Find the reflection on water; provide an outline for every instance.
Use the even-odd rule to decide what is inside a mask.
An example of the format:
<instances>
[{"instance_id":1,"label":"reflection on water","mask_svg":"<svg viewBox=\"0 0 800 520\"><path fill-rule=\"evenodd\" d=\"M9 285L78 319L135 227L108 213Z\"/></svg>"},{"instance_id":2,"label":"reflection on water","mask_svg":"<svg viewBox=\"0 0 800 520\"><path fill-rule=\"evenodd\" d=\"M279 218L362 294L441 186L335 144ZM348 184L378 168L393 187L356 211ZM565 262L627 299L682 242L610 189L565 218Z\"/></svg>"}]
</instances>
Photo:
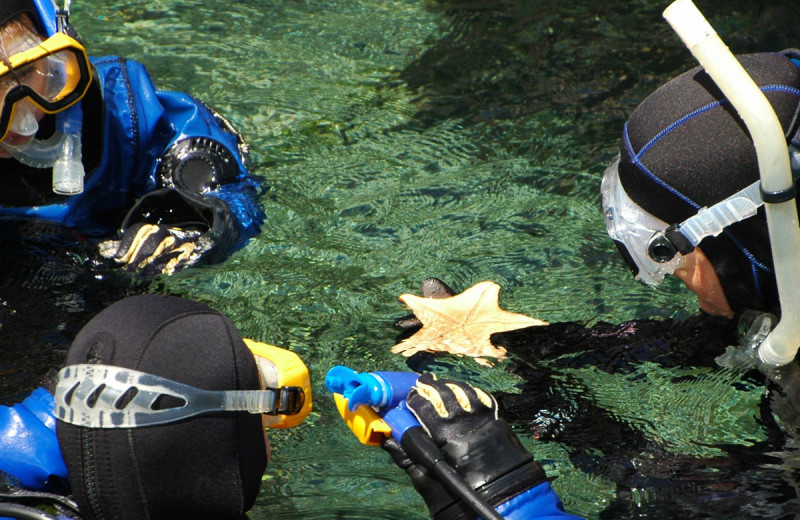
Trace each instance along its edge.
<instances>
[{"instance_id":1,"label":"reflection on water","mask_svg":"<svg viewBox=\"0 0 800 520\"><path fill-rule=\"evenodd\" d=\"M263 200L268 217L261 236L222 265L194 270L153 284L146 290L166 290L205 301L231 316L245 335L293 349L310 365L315 382L315 413L302 427L272 434L274 454L253 518L427 518L426 509L404 476L381 450L364 448L349 434L321 385L326 369L341 362L359 369L406 369L405 360L388 352L396 337L391 320L406 313L396 296L417 290L423 278L436 275L460 290L487 278L502 285L501 306L554 322L618 323L630 319L685 317L696 309L691 297L675 282L655 292L633 283L606 236L599 210L599 176L615 152L622 123L640 100L669 77L694 64L660 16L667 2L443 1L393 0L266 1L178 0L85 0L73 5L74 19L91 54L116 53L143 60L161 88L190 91L231 118L252 145L256 171L272 185ZM675 363L653 343L646 343L623 371L571 349L566 358L526 359L522 351L494 370L481 369L468 360L439 359L427 367L464 378L511 397L522 392L530 411L514 420L526 444L545 465L570 510L592 518L664 517L679 499L689 504L677 517L716 517L721 502L736 516L772 517L793 512L795 447L759 418L760 381L714 368L713 355L689 364ZM57 363L69 337L97 308L138 288L85 276L83 260L68 256L54 272L71 280L39 278L50 288L67 287L63 295L51 297L46 290L25 292L39 303L22 304L24 287L6 286L8 307L23 321L39 315L36 336L3 336L2 371L28 370L3 397L34 383L36 366ZM735 51L778 50L799 41L794 1L762 2L736 0L723 4L697 2ZM535 417L550 425L536 441L528 422Z\"/></svg>"}]
</instances>

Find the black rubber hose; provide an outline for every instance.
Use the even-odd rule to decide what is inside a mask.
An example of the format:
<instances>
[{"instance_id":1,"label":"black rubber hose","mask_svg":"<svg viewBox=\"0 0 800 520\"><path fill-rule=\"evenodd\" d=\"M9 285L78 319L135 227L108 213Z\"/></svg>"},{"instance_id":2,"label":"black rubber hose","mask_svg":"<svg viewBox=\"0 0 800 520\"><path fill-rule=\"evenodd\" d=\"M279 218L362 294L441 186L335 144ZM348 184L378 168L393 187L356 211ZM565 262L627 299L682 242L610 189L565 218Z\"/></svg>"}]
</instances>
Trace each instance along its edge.
<instances>
[{"instance_id":1,"label":"black rubber hose","mask_svg":"<svg viewBox=\"0 0 800 520\"><path fill-rule=\"evenodd\" d=\"M444 459L442 454L434 442L424 431L420 426L407 429L400 442L403 448L412 460L432 472L443 486L447 488L453 495L461 499L464 503L484 520L503 520L503 517L499 514L476 493Z\"/></svg>"}]
</instances>

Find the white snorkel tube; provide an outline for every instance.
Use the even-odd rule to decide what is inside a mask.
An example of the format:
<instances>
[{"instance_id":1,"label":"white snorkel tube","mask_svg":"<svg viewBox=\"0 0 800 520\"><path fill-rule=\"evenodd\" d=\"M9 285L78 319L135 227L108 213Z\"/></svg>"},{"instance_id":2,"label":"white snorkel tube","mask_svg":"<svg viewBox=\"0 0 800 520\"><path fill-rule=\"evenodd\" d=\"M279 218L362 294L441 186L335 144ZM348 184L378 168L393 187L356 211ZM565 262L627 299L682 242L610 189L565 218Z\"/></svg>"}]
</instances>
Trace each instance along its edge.
<instances>
[{"instance_id":1,"label":"white snorkel tube","mask_svg":"<svg viewBox=\"0 0 800 520\"><path fill-rule=\"evenodd\" d=\"M776 328L767 336L758 349L758 357L765 365L780 366L790 363L795 357L800 346L800 231L795 197L782 197L794 188L789 153L783 129L768 100L691 0L676 0L662 14L700 64L732 104L747 127L755 147L761 180L761 190L765 200L765 207L781 309L781 318Z\"/></svg>"},{"instance_id":2,"label":"white snorkel tube","mask_svg":"<svg viewBox=\"0 0 800 520\"><path fill-rule=\"evenodd\" d=\"M82 161L81 142L83 111L80 104L67 108L62 127L64 137L59 155L53 165L53 191L58 194L65 195L76 195L83 192L85 172Z\"/></svg>"}]
</instances>

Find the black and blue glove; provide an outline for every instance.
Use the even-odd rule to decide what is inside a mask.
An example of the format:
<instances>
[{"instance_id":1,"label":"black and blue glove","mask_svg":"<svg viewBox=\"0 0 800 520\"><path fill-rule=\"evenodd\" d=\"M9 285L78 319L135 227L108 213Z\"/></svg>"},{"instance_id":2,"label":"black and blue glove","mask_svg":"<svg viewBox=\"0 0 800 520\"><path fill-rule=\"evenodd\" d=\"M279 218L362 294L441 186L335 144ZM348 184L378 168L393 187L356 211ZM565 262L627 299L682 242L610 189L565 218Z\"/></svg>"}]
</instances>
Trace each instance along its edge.
<instances>
[{"instance_id":1,"label":"black and blue glove","mask_svg":"<svg viewBox=\"0 0 800 520\"><path fill-rule=\"evenodd\" d=\"M476 491L490 506L496 507L547 481L544 470L525 449L505 421L499 419L496 400L486 392L462 382L436 379L432 374L423 374L409 393L406 402L409 409L442 452L446 461L472 489ZM415 487L425 501L435 520L464 520L476 518L471 509L459 499L453 496L424 468L414 463L400 444L391 437L382 444L398 465L408 473Z\"/></svg>"}]
</instances>

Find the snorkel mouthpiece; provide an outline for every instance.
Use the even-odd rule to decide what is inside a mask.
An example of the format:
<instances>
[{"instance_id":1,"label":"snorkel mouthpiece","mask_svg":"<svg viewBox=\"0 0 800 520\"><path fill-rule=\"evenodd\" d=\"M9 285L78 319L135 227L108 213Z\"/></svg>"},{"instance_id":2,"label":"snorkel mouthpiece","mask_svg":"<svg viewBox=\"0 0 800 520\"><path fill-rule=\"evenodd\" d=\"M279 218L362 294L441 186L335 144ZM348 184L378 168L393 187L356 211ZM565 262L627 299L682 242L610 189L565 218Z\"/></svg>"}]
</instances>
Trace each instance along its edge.
<instances>
[{"instance_id":1,"label":"snorkel mouthpiece","mask_svg":"<svg viewBox=\"0 0 800 520\"><path fill-rule=\"evenodd\" d=\"M62 195L75 195L83 192L85 171L82 163L81 140L83 113L79 102L56 115L56 130L52 136L44 140L37 139L32 137L22 144L18 146L0 142L0 146L5 150L15 159L25 165L34 168L53 168L53 192ZM39 129L34 117L35 126L33 134Z\"/></svg>"},{"instance_id":2,"label":"snorkel mouthpiece","mask_svg":"<svg viewBox=\"0 0 800 520\"><path fill-rule=\"evenodd\" d=\"M64 137L60 155L53 165L53 192L62 195L75 195L83 192L85 171L82 161L81 144L82 121L83 115L80 105L74 105L65 111L62 129Z\"/></svg>"},{"instance_id":3,"label":"snorkel mouthpiece","mask_svg":"<svg viewBox=\"0 0 800 520\"><path fill-rule=\"evenodd\" d=\"M757 350L761 362L775 366L785 365L795 358L800 342L800 275L800 229L795 198L782 196L794 188L789 152L781 123L767 98L696 7L691 0L676 0L662 14L711 78L734 107L745 124L754 144L761 178L760 189L765 208L781 309L781 320Z\"/></svg>"}]
</instances>

